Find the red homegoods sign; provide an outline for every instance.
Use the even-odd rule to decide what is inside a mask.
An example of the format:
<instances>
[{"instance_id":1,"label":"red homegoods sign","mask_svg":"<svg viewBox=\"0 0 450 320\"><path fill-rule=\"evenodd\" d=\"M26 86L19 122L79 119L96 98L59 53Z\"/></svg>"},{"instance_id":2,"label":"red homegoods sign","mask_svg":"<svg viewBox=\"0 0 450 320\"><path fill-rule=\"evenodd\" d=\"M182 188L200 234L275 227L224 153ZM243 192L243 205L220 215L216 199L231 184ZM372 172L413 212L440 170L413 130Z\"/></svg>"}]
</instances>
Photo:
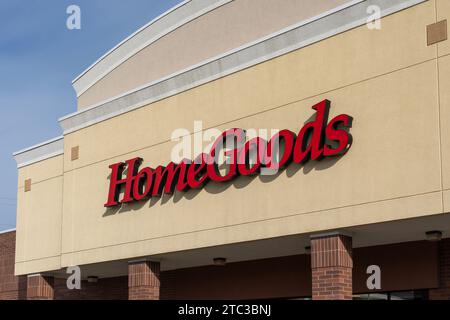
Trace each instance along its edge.
<instances>
[{"instance_id":1,"label":"red homegoods sign","mask_svg":"<svg viewBox=\"0 0 450 320\"><path fill-rule=\"evenodd\" d=\"M329 121L330 101L325 100L311 107L316 111L315 120L305 124L297 134L289 130L281 130L268 141L258 137L247 141L245 131L241 129L229 129L222 133L213 144L209 154L203 153L192 161L186 159L178 163L171 162L165 166L159 166L154 169L150 167L145 167L140 169L143 159L135 158L122 162L116 163L110 166L111 174L108 199L104 207L112 207L124 203L139 201L153 197L159 197L164 194L172 194L175 190L182 191L199 188L209 181L226 182L240 175L246 176L260 173L262 168L282 169L292 162L303 164L310 160L319 160L323 158L344 154L351 146L352 138L348 131L352 124L352 117L345 114L338 115ZM225 175L219 169L218 154L222 153L229 157ZM229 139L237 142L235 148L227 151L224 147L224 142ZM284 150L274 151L274 145L283 142ZM251 153L257 154L252 164L249 159ZM124 195L119 200L122 190ZM125 167L128 171L124 177Z\"/></svg>"}]
</instances>

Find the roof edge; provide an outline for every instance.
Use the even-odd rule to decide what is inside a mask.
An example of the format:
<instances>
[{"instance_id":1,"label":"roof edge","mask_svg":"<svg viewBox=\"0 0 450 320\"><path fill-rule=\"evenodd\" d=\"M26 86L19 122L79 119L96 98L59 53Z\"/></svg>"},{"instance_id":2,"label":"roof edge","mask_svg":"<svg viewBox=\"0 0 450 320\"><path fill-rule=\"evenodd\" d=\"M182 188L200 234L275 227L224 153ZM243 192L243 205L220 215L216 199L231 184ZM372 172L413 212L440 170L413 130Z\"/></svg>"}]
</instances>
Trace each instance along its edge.
<instances>
[{"instance_id":1,"label":"roof edge","mask_svg":"<svg viewBox=\"0 0 450 320\"><path fill-rule=\"evenodd\" d=\"M30 147L13 153L13 157L17 163L17 167L20 168L42 161L62 154L64 153L64 136L59 137L55 138Z\"/></svg>"},{"instance_id":2,"label":"roof edge","mask_svg":"<svg viewBox=\"0 0 450 320\"><path fill-rule=\"evenodd\" d=\"M130 58L145 48L154 43L164 36L195 19L219 7L232 1L233 0L210 0L206 2L199 0L185 0L160 15L142 27L126 38L106 53L73 80L72 83L78 97Z\"/></svg>"}]
</instances>

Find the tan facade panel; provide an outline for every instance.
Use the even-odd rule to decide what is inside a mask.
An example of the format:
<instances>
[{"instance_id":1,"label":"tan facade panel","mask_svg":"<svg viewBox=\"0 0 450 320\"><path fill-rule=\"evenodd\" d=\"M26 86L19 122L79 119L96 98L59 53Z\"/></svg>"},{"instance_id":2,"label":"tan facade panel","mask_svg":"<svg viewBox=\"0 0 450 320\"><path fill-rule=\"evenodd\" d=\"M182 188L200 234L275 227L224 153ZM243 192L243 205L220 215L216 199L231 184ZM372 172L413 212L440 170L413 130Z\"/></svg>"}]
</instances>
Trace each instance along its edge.
<instances>
[{"instance_id":1,"label":"tan facade panel","mask_svg":"<svg viewBox=\"0 0 450 320\"><path fill-rule=\"evenodd\" d=\"M56 269L60 268L61 241L61 232L63 172L63 156L58 156L26 166L19 169L19 181L18 196L17 219L16 223L17 227L16 252L16 274L24 274ZM24 193L23 177L30 177L32 182L31 191Z\"/></svg>"},{"instance_id":2,"label":"tan facade panel","mask_svg":"<svg viewBox=\"0 0 450 320\"><path fill-rule=\"evenodd\" d=\"M102 205L107 201L109 164L140 156L149 167L168 163L174 142L164 143L66 172L64 182L63 264L88 263L97 259L124 258L128 255L138 256L146 252L156 253L242 241L256 240L274 236L317 231L362 224L386 221L442 212L437 93L437 73L435 62L431 61L413 67L336 90L320 96L282 106L278 108L219 126L220 130L229 127L254 128L286 128L297 131L312 114L310 106L326 97L333 102L331 117L344 112L355 117L352 132L354 144L348 154L340 159L309 164L304 168L291 168L272 179L257 178L253 180L242 178L229 185L210 184L203 190L147 203L139 203L114 210L106 210ZM121 132L121 139L131 139L136 133L114 127ZM239 86L241 76L245 81L245 72L234 76L234 88ZM88 144L79 135L77 139L81 145ZM77 137L76 133L69 135L68 140ZM270 62L259 67L270 68ZM271 91L269 86L259 92ZM96 130L96 126L82 131ZM410 146L414 138L414 149Z\"/></svg>"},{"instance_id":3,"label":"tan facade panel","mask_svg":"<svg viewBox=\"0 0 450 320\"><path fill-rule=\"evenodd\" d=\"M25 181L28 179L32 179L32 184L38 183L58 176L62 176L63 172L63 156L58 156L54 157L20 168L18 171L18 188L23 189L25 185Z\"/></svg>"},{"instance_id":4,"label":"tan facade panel","mask_svg":"<svg viewBox=\"0 0 450 320\"><path fill-rule=\"evenodd\" d=\"M28 260L21 262L15 262L15 275L25 275L34 273L45 272L56 270L59 270L61 267L61 258L58 254L57 256L53 256L48 258L42 258L35 260Z\"/></svg>"},{"instance_id":5,"label":"tan facade panel","mask_svg":"<svg viewBox=\"0 0 450 320\"><path fill-rule=\"evenodd\" d=\"M226 226L220 230L216 228L189 233L180 234L175 237L164 237L144 239L127 243L117 244L112 246L76 251L69 253L63 253L61 259L61 266L73 265L76 261L81 264L122 259L129 259L132 255L137 257L191 249L203 248L207 245L211 246L248 241L258 238L263 239L277 237L284 234L310 233L320 231L324 228L340 228L369 223L376 223L381 220L388 221L421 217L434 214L442 209L442 192L389 200L381 202L365 204L344 208L315 212L259 221L251 224L247 223L238 225Z\"/></svg>"},{"instance_id":6,"label":"tan facade panel","mask_svg":"<svg viewBox=\"0 0 450 320\"><path fill-rule=\"evenodd\" d=\"M443 198L444 212L449 213L450 211L450 190L444 190L443 193Z\"/></svg>"},{"instance_id":7,"label":"tan facade panel","mask_svg":"<svg viewBox=\"0 0 450 320\"><path fill-rule=\"evenodd\" d=\"M440 97L441 119L441 128L442 150L442 161L443 181L443 185L444 189L450 189L450 93L448 89L450 86L450 56L446 56L439 59L439 87Z\"/></svg>"},{"instance_id":8,"label":"tan facade panel","mask_svg":"<svg viewBox=\"0 0 450 320\"><path fill-rule=\"evenodd\" d=\"M61 176L37 183L33 183L31 192L25 193L19 189L18 194L17 223L17 230L18 230L16 246L16 274L24 274L42 271L60 269L61 239L62 194L63 180Z\"/></svg>"},{"instance_id":9,"label":"tan facade panel","mask_svg":"<svg viewBox=\"0 0 450 320\"><path fill-rule=\"evenodd\" d=\"M449 33L450 9L450 1L444 0L434 0L436 1L437 13L437 21L446 20L447 20L447 38ZM448 38L447 40L440 43L438 45L439 56L447 55L450 54L450 41Z\"/></svg>"},{"instance_id":10,"label":"tan facade panel","mask_svg":"<svg viewBox=\"0 0 450 320\"><path fill-rule=\"evenodd\" d=\"M116 68L79 97L78 104L80 109L87 107L154 81L233 49L316 15L348 2L348 0L283 0L283 5L280 5L278 0L234 0L178 28L147 47Z\"/></svg>"}]
</instances>

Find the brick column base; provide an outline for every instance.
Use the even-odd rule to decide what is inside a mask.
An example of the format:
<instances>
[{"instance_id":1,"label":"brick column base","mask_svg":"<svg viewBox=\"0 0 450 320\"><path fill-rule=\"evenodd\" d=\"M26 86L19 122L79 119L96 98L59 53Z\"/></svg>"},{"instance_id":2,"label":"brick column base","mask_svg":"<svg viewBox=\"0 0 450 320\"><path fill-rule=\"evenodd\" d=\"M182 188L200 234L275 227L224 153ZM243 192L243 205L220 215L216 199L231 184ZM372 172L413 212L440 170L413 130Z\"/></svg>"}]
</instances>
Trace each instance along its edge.
<instances>
[{"instance_id":1,"label":"brick column base","mask_svg":"<svg viewBox=\"0 0 450 320\"><path fill-rule=\"evenodd\" d=\"M450 238L440 240L439 247L439 288L429 290L429 300L450 300Z\"/></svg>"},{"instance_id":2,"label":"brick column base","mask_svg":"<svg viewBox=\"0 0 450 320\"><path fill-rule=\"evenodd\" d=\"M30 275L27 279L27 300L54 300L54 278L52 277L40 275Z\"/></svg>"},{"instance_id":3,"label":"brick column base","mask_svg":"<svg viewBox=\"0 0 450 320\"><path fill-rule=\"evenodd\" d=\"M352 238L350 237L338 234L315 236L311 238L311 256L312 278L312 296L313 300L352 300L352 270L353 266L352 253Z\"/></svg>"},{"instance_id":4,"label":"brick column base","mask_svg":"<svg viewBox=\"0 0 450 320\"><path fill-rule=\"evenodd\" d=\"M130 262L128 267L129 271L128 277L129 295L129 300L160 300L160 262L142 261L137 261L135 262Z\"/></svg>"}]
</instances>

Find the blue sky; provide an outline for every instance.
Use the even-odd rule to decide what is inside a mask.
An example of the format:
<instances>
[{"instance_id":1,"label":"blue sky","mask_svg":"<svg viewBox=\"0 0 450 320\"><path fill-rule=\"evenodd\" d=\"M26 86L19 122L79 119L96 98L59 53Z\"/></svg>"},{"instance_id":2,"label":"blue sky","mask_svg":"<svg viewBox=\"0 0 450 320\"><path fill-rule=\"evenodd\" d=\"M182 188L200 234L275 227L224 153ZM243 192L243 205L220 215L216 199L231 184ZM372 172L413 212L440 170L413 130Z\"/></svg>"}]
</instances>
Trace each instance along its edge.
<instances>
[{"instance_id":1,"label":"blue sky","mask_svg":"<svg viewBox=\"0 0 450 320\"><path fill-rule=\"evenodd\" d=\"M17 171L15 162L12 157L13 152L49 139L61 135L57 119L76 110L76 98L71 81L101 56L129 35L157 16L182 1L178 0L53 0L38 1L21 0L0 0L0 108L2 119L0 127L0 164L1 170L0 199L0 231L15 227L17 180ZM82 30L67 30L66 25L67 16L66 9L71 4L78 5L81 9Z\"/></svg>"}]
</instances>

